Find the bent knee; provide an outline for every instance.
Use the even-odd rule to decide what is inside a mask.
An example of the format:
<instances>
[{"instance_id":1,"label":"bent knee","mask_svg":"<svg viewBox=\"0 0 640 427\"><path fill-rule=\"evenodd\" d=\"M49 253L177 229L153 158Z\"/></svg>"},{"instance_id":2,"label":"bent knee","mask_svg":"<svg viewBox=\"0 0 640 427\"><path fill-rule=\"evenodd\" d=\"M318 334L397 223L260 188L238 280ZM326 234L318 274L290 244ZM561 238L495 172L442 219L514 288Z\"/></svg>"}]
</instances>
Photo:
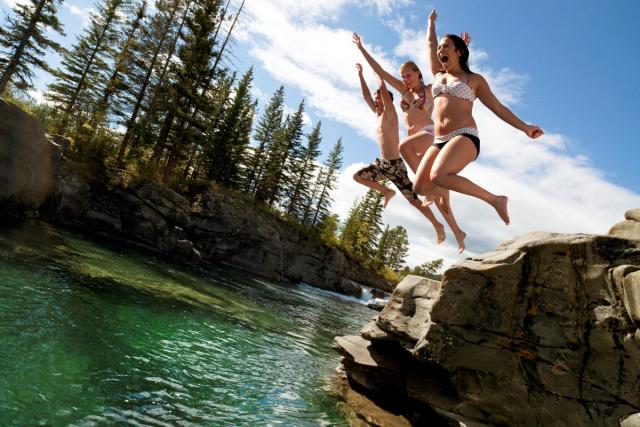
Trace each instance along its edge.
<instances>
[{"instance_id":1,"label":"bent knee","mask_svg":"<svg viewBox=\"0 0 640 427\"><path fill-rule=\"evenodd\" d=\"M405 140L402 140L399 145L399 149L401 153L401 154L406 155L407 153L411 153L413 150L412 143L409 139L409 141Z\"/></svg>"},{"instance_id":2,"label":"bent knee","mask_svg":"<svg viewBox=\"0 0 640 427\"><path fill-rule=\"evenodd\" d=\"M442 184L442 180L445 174L437 170L432 170L430 173L430 179L433 184L437 186L441 185Z\"/></svg>"},{"instance_id":3,"label":"bent knee","mask_svg":"<svg viewBox=\"0 0 640 427\"><path fill-rule=\"evenodd\" d=\"M430 182L426 182L422 180L420 181L416 180L416 181L413 185L413 190L417 193L423 195L425 195L429 193L435 186Z\"/></svg>"}]
</instances>

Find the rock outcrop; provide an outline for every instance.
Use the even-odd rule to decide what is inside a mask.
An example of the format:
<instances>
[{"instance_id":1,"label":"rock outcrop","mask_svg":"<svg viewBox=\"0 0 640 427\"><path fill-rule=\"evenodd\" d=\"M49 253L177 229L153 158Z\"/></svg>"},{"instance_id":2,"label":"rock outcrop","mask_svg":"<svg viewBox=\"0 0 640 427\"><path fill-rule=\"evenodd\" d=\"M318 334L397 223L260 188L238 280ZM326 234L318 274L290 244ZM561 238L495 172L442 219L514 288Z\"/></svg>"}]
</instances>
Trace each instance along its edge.
<instances>
[{"instance_id":1,"label":"rock outcrop","mask_svg":"<svg viewBox=\"0 0 640 427\"><path fill-rule=\"evenodd\" d=\"M61 152L59 145L49 138L45 136L40 121L29 115L14 105L0 99L0 216L6 218L20 218L37 216L37 210L47 195L53 190L56 172L59 167Z\"/></svg>"},{"instance_id":2,"label":"rock outcrop","mask_svg":"<svg viewBox=\"0 0 640 427\"><path fill-rule=\"evenodd\" d=\"M410 276L398 285L383 311L362 329L360 336L335 338L334 345L343 356L336 380L339 394L360 393L414 426L417 413L436 413L428 425L596 426L636 425L640 411L640 209L627 211L625 221L613 227L609 235L531 233L503 243L496 250L457 264L446 271L441 282ZM396 402L403 395L404 409L387 400L391 395Z\"/></svg>"},{"instance_id":3,"label":"rock outcrop","mask_svg":"<svg viewBox=\"0 0 640 427\"><path fill-rule=\"evenodd\" d=\"M328 290L344 293L358 294L360 289L357 283L384 290L391 290L391 284L367 271L341 251L305 234L271 213L264 210L250 200L213 191L203 194L198 203L192 204L185 198L167 187L148 179L141 179L126 186L110 186L83 173L81 168L68 163L63 166L59 188L46 203L42 214L51 222L119 239L182 259L221 263L274 279L303 282Z\"/></svg>"},{"instance_id":4,"label":"rock outcrop","mask_svg":"<svg viewBox=\"0 0 640 427\"><path fill-rule=\"evenodd\" d=\"M15 106L0 100L0 218L42 217L50 222L128 242L187 262L207 262L222 263L270 278L303 282L325 289L358 296L362 291L360 284L385 291L392 290L392 285L382 278L366 270L340 250L327 245L297 229L248 199L210 191L193 204L181 195L154 181L142 179L129 185L112 185L95 178L95 171L87 171L87 166L62 158L68 143L63 137L44 134L40 121Z\"/></svg>"}]
</instances>

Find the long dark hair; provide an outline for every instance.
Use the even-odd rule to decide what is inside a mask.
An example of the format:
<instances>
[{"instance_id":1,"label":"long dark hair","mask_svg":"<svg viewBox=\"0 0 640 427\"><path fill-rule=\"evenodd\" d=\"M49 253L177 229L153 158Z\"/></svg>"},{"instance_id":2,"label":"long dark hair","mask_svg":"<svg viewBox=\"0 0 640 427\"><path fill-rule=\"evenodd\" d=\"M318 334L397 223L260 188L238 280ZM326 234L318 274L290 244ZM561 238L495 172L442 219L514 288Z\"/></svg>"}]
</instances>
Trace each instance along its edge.
<instances>
[{"instance_id":1,"label":"long dark hair","mask_svg":"<svg viewBox=\"0 0 640 427\"><path fill-rule=\"evenodd\" d=\"M449 38L453 42L455 49L459 51L461 55L459 59L460 65L465 72L473 74L473 73L469 68L468 62L469 58L469 50L466 44L462 38L457 35L453 34L446 34L443 38Z\"/></svg>"}]
</instances>

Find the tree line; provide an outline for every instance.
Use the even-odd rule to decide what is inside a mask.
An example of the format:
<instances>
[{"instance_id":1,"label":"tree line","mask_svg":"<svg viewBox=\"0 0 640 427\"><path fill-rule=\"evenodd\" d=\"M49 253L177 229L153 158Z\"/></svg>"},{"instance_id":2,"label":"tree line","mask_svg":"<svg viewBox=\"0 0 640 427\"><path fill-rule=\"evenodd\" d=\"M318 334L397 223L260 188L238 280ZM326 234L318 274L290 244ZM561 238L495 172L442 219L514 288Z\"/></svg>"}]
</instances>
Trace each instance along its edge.
<instances>
[{"instance_id":1,"label":"tree line","mask_svg":"<svg viewBox=\"0 0 640 427\"><path fill-rule=\"evenodd\" d=\"M323 162L319 162L322 134L320 121L306 134L304 128L305 102L301 100L295 113L285 114L284 87L279 87L267 102L263 112L257 119L257 101L252 97L253 69L239 75L227 65L234 34L246 0L156 0L153 8L144 0L101 0L91 14L89 23L68 50L52 40L50 33L65 34L57 15L63 0L29 0L16 5L0 30L0 95L7 97L33 89L34 70L43 69L55 78L44 94L46 102L31 109L43 120L48 132L69 137L72 154L100 165L104 171L127 171L134 175L151 176L185 194L194 194L211 183L246 194L299 224L308 227L377 270L386 268L402 272L408 245L406 229L399 227L382 229L380 217L382 210L380 195L370 192L354 205L343 225L330 211L331 198L342 163L342 142L339 138ZM61 65L54 69L43 59L49 50L61 55Z\"/></svg>"}]
</instances>

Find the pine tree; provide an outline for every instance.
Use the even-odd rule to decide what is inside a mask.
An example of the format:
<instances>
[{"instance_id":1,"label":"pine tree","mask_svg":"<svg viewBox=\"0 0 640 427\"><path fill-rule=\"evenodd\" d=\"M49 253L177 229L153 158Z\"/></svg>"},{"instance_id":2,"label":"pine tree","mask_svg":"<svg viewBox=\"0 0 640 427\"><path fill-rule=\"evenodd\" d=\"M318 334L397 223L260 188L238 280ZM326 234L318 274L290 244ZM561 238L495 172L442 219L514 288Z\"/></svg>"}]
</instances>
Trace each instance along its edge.
<instances>
[{"instance_id":1,"label":"pine tree","mask_svg":"<svg viewBox=\"0 0 640 427\"><path fill-rule=\"evenodd\" d=\"M136 39L139 35L147 7L146 0L144 0L133 8L128 7L127 9L132 9L129 18L125 24L123 30L124 38L120 40L118 50L115 54L113 68L111 73L107 81L101 97L97 104L93 114L91 126L94 134L100 124L107 121L107 114L113 97L119 93L130 89L125 80L126 67L134 61L132 57Z\"/></svg>"},{"instance_id":2,"label":"pine tree","mask_svg":"<svg viewBox=\"0 0 640 427\"><path fill-rule=\"evenodd\" d=\"M387 224L379 239L377 249L374 258L374 263L379 267L383 266L388 265L388 261L390 253L391 237L390 226Z\"/></svg>"},{"instance_id":3,"label":"pine tree","mask_svg":"<svg viewBox=\"0 0 640 427\"><path fill-rule=\"evenodd\" d=\"M268 154L265 165L264 174L256 194L256 199L264 201L272 207L279 199L283 190L288 184L288 178L287 173L290 167L290 161L298 157L301 147L301 141L303 134L303 123L304 101L303 99L294 115L286 117L284 126L274 139L273 144L268 149Z\"/></svg>"},{"instance_id":4,"label":"pine tree","mask_svg":"<svg viewBox=\"0 0 640 427\"><path fill-rule=\"evenodd\" d=\"M151 19L150 24L144 27L140 39L133 46L132 60L127 65L126 79L130 94L124 93L117 101L119 106L115 108L115 114L121 117L121 122L126 128L125 134L121 142L117 158L120 163L135 134L139 114L144 107L144 101L149 98L148 89L154 86L154 81L160 74L160 66L162 56L170 57L172 53L167 46L173 44L166 41L178 38L175 21L183 4L183 0L157 0L156 5L157 12ZM180 22L180 28L186 18L188 7L186 5L183 18Z\"/></svg>"},{"instance_id":5,"label":"pine tree","mask_svg":"<svg viewBox=\"0 0 640 427\"><path fill-rule=\"evenodd\" d=\"M109 71L107 61L118 38L118 15L126 0L106 0L103 4L99 6L97 12L91 14L91 25L77 41L71 51L65 53L62 62L62 69L55 70L54 74L56 81L49 85L45 98L60 106L62 110L60 120L56 127L55 132L64 133L73 114L79 122L85 120L96 104L100 94L104 89L107 79L106 75Z\"/></svg>"},{"instance_id":6,"label":"pine tree","mask_svg":"<svg viewBox=\"0 0 640 427\"><path fill-rule=\"evenodd\" d=\"M329 208L332 202L331 193L335 188L336 176L342 164L342 158L343 146L340 138L331 150L325 163L325 169L324 173L318 176L323 178L316 204L314 213L311 218L311 224L314 225L322 221L329 213Z\"/></svg>"},{"instance_id":7,"label":"pine tree","mask_svg":"<svg viewBox=\"0 0 640 427\"><path fill-rule=\"evenodd\" d=\"M403 270L408 270L407 274L411 274L426 277L438 279L441 277L436 273L442 267L443 263L443 259L437 259L432 261L428 261L411 269L406 268Z\"/></svg>"},{"instance_id":8,"label":"pine tree","mask_svg":"<svg viewBox=\"0 0 640 427\"><path fill-rule=\"evenodd\" d=\"M320 166L317 171L311 191L309 196L303 209L301 223L309 225L316 225L311 223L312 216L315 212L319 198L322 188L326 171L324 166Z\"/></svg>"},{"instance_id":9,"label":"pine tree","mask_svg":"<svg viewBox=\"0 0 640 427\"><path fill-rule=\"evenodd\" d=\"M7 22L0 29L0 94L2 94L9 83L19 90L25 91L33 87L32 79L36 68L50 71L48 64L42 59L48 49L59 53L63 50L61 46L52 40L47 32L49 28L59 34L65 36L63 28L56 15L62 0L29 0L29 3L17 3L13 10L13 17L7 17Z\"/></svg>"},{"instance_id":10,"label":"pine tree","mask_svg":"<svg viewBox=\"0 0 640 427\"><path fill-rule=\"evenodd\" d=\"M384 266L395 271L400 271L405 263L404 259L407 255L409 243L406 229L401 226L397 226L391 229L388 224L380 236L374 260L378 266Z\"/></svg>"},{"instance_id":11,"label":"pine tree","mask_svg":"<svg viewBox=\"0 0 640 427\"><path fill-rule=\"evenodd\" d=\"M225 110L222 122L214 134L204 151L205 161L207 165L207 177L228 187L237 187L240 182L240 175L245 156L246 149L249 143L249 137L256 105L251 97L250 90L253 77L253 71L251 68L241 79L236 89L234 98L230 106Z\"/></svg>"},{"instance_id":12,"label":"pine tree","mask_svg":"<svg viewBox=\"0 0 640 427\"><path fill-rule=\"evenodd\" d=\"M173 174L175 169L180 161L188 158L189 145L195 143L194 139L199 137L200 133L205 130L205 124L200 121L197 112L201 112L206 117L210 112L205 108L209 105L204 89L209 86L212 73L212 59L215 55L215 42L213 35L218 23L220 0L203 0L197 4L192 16L188 16L186 21L187 33L183 36L184 42L178 51L179 62L174 65L176 79L170 87L170 94L169 103L165 104L167 110L158 139L157 145L158 149L154 151L154 161L157 163L165 148L168 152L163 179L165 183Z\"/></svg>"},{"instance_id":13,"label":"pine tree","mask_svg":"<svg viewBox=\"0 0 640 427\"><path fill-rule=\"evenodd\" d=\"M338 244L337 232L338 230L339 220L338 215L332 214L327 216L318 224L318 228L320 231L320 235L323 240L324 241L334 245Z\"/></svg>"},{"instance_id":14,"label":"pine tree","mask_svg":"<svg viewBox=\"0 0 640 427\"><path fill-rule=\"evenodd\" d=\"M381 232L381 218L383 207L383 194L374 190L369 190L362 199L354 203L344 224L341 231L340 242L341 246L349 253L363 260L367 260L373 257L378 241L378 237Z\"/></svg>"},{"instance_id":15,"label":"pine tree","mask_svg":"<svg viewBox=\"0 0 640 427\"><path fill-rule=\"evenodd\" d=\"M245 190L250 194L255 196L259 183L262 179L267 156L267 148L275 144L275 139L281 130L282 126L284 98L284 87L280 86L269 101L262 116L257 125L254 135L254 139L257 143L257 146L253 148L246 165L247 171L246 170Z\"/></svg>"},{"instance_id":16,"label":"pine tree","mask_svg":"<svg viewBox=\"0 0 640 427\"><path fill-rule=\"evenodd\" d=\"M303 147L298 158L292 159L290 175L292 185L286 190L286 195L289 199L287 203L286 213L295 217L302 222L304 218L305 208L313 197L312 188L312 179L315 173L316 167L315 161L320 154L319 146L322 140L321 133L321 122L319 122L308 136L307 145Z\"/></svg>"}]
</instances>

